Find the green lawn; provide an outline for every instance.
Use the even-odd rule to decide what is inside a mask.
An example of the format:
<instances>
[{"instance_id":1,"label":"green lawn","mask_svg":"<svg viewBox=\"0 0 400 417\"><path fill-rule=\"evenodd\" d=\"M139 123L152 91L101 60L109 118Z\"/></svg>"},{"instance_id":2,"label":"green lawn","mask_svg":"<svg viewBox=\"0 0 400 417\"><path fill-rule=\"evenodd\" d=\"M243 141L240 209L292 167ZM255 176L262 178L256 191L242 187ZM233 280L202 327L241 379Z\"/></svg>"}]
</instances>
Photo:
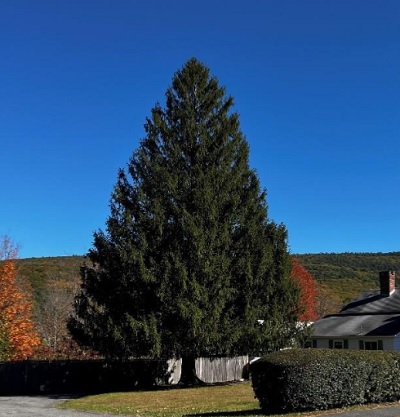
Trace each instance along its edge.
<instances>
[{"instance_id":1,"label":"green lawn","mask_svg":"<svg viewBox=\"0 0 400 417\"><path fill-rule=\"evenodd\" d=\"M95 395L67 401L61 404L60 407L86 411L124 415L151 417L177 417L212 413L219 417L223 415L231 416L250 415L254 417L261 414L259 408L258 402L255 398L250 383L238 383L236 384L190 388L174 388L162 390L129 392L125 393L114 393Z\"/></svg>"},{"instance_id":2,"label":"green lawn","mask_svg":"<svg viewBox=\"0 0 400 417\"><path fill-rule=\"evenodd\" d=\"M258 402L254 397L250 382L239 383L195 388L183 388L171 387L170 389L147 391L124 392L96 395L66 401L60 404L59 407L83 411L145 417L190 417L266 417L260 413ZM313 417L332 414L335 410L304 413L285 414L285 417ZM377 408L391 404L381 404L380 406L375 405L352 407L348 409ZM345 410L336 410L338 413ZM278 417L270 415L267 417Z\"/></svg>"}]
</instances>

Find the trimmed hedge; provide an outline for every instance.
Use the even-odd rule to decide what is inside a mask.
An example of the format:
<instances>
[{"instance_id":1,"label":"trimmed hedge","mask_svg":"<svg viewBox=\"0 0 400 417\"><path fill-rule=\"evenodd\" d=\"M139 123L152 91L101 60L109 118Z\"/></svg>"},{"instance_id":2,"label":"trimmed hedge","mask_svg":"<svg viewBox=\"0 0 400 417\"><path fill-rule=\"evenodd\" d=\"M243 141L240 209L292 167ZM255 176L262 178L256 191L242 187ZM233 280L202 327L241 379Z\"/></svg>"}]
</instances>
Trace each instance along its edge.
<instances>
[{"instance_id":1,"label":"trimmed hedge","mask_svg":"<svg viewBox=\"0 0 400 417\"><path fill-rule=\"evenodd\" d=\"M336 350L322 349L291 349L273 353L251 364L250 367L253 389L262 409L266 413L318 410L368 403L374 403L396 401L400 399L400 353L379 351Z\"/></svg>"}]
</instances>

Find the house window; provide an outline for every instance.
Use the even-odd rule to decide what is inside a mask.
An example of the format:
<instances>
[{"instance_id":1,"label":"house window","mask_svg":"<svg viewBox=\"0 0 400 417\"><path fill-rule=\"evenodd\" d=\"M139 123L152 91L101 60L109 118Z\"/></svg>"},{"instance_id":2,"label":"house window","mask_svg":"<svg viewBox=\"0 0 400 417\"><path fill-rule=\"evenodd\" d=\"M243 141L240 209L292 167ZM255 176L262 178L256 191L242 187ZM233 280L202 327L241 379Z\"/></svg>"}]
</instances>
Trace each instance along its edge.
<instances>
[{"instance_id":1,"label":"house window","mask_svg":"<svg viewBox=\"0 0 400 417\"><path fill-rule=\"evenodd\" d=\"M314 338L313 340L307 340L304 344L304 348L316 348L317 346L317 342Z\"/></svg>"},{"instance_id":2,"label":"house window","mask_svg":"<svg viewBox=\"0 0 400 417\"><path fill-rule=\"evenodd\" d=\"M383 341L381 340L370 340L366 341L360 340L359 347L362 350L383 350Z\"/></svg>"},{"instance_id":3,"label":"house window","mask_svg":"<svg viewBox=\"0 0 400 417\"><path fill-rule=\"evenodd\" d=\"M329 340L329 348L332 349L348 349L348 340L344 339L332 339L334 340Z\"/></svg>"}]
</instances>

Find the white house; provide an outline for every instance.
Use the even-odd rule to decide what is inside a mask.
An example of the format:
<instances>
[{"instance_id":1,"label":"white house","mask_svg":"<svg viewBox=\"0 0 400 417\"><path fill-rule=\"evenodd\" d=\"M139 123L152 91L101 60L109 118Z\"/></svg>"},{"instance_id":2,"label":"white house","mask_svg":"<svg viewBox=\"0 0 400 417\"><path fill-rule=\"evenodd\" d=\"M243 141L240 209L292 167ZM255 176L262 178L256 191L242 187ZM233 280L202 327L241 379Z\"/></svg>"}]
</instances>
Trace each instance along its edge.
<instances>
[{"instance_id":1,"label":"white house","mask_svg":"<svg viewBox=\"0 0 400 417\"><path fill-rule=\"evenodd\" d=\"M380 290L366 291L343 308L339 313L326 316L315 322L311 339L312 348L354 349L371 350L400 350L400 289L396 289L395 280L395 271L384 271L379 273L380 283Z\"/></svg>"}]
</instances>

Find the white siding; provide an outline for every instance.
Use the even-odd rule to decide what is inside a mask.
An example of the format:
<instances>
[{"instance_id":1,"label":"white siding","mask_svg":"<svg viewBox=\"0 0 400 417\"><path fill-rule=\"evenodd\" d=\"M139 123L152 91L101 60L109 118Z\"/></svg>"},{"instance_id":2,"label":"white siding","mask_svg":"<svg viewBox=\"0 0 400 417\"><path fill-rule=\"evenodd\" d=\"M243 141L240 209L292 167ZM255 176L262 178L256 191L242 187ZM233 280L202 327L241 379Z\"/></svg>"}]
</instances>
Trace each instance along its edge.
<instances>
[{"instance_id":1,"label":"white siding","mask_svg":"<svg viewBox=\"0 0 400 417\"><path fill-rule=\"evenodd\" d=\"M359 348L359 340L357 339L349 339L348 346L348 348L354 350L358 350Z\"/></svg>"},{"instance_id":2,"label":"white siding","mask_svg":"<svg viewBox=\"0 0 400 417\"><path fill-rule=\"evenodd\" d=\"M392 349L398 351L400 351L400 339L399 335L396 335L392 340Z\"/></svg>"}]
</instances>

